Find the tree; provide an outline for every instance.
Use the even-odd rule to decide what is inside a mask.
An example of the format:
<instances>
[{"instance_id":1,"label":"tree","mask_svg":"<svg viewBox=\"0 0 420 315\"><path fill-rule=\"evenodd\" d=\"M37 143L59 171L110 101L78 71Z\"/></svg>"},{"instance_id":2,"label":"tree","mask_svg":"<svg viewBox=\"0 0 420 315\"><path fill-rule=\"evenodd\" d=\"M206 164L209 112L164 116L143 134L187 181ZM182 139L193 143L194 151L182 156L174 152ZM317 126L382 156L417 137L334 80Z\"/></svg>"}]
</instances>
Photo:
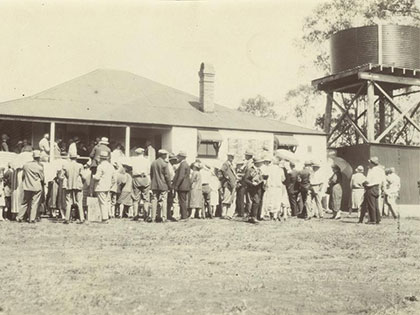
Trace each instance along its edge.
<instances>
[{"instance_id":1,"label":"tree","mask_svg":"<svg viewBox=\"0 0 420 315\"><path fill-rule=\"evenodd\" d=\"M242 100L241 104L238 108L239 111L244 112L248 112L253 114L259 117L270 118L274 119L277 118L277 114L274 109L274 103L270 101L269 101L264 97L260 95L255 96L257 97L252 98L248 98L248 100Z\"/></svg>"},{"instance_id":2,"label":"tree","mask_svg":"<svg viewBox=\"0 0 420 315\"><path fill-rule=\"evenodd\" d=\"M420 25L420 14L417 8L414 0L331 0L319 5L315 9L312 14L305 18L303 26L303 32L299 44L305 54L307 64L312 64L319 72L319 77L330 74L329 45L329 39L331 35L338 31L353 27L363 26L381 23L391 23L418 26ZM307 115L312 115L317 111L317 116L314 120L315 125L319 127L323 127L323 118L324 102L321 103L317 93L309 84L304 85L300 85L294 89L290 90L285 97L285 102L290 106L294 107L294 111L300 121L313 119ZM352 144L357 143L357 136L345 123L337 132L342 134L339 144ZM340 112L333 112L332 123L336 122ZM350 114L354 120L357 113L351 111ZM343 101L348 102L348 98L344 96ZM318 102L314 106L313 102ZM391 111L389 115L394 115ZM392 120L392 116L387 119ZM409 132L408 128L405 132Z\"/></svg>"}]
</instances>

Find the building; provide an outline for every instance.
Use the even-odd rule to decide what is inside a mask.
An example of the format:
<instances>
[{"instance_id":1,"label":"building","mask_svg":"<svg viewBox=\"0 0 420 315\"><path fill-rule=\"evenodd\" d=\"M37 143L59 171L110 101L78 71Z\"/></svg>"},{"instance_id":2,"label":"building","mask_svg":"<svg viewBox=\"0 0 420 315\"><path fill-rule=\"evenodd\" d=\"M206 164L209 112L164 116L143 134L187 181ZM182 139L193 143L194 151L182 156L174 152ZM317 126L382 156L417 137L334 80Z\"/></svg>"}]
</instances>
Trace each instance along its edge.
<instances>
[{"instance_id":1,"label":"building","mask_svg":"<svg viewBox=\"0 0 420 315\"><path fill-rule=\"evenodd\" d=\"M187 151L189 161L198 157L207 161L224 160L228 151L236 151L239 157L247 148L258 152L265 149L271 152L278 147L295 147L299 155L316 157L322 160L326 160L326 137L325 133L273 120L260 118L215 104L213 99L215 74L212 65L202 63L199 72L199 97L194 96L128 72L112 70L97 70L64 83L32 96L0 103L0 134L6 133L10 137L9 142L12 147L20 140L27 138L36 148L44 133L50 133L52 139L61 139L66 142L74 136L80 137L87 144L96 138L106 136L114 143L120 143L125 146L126 154L130 154L130 149L144 146L150 140L155 149L163 148L176 153L181 150Z\"/></svg>"}]
</instances>

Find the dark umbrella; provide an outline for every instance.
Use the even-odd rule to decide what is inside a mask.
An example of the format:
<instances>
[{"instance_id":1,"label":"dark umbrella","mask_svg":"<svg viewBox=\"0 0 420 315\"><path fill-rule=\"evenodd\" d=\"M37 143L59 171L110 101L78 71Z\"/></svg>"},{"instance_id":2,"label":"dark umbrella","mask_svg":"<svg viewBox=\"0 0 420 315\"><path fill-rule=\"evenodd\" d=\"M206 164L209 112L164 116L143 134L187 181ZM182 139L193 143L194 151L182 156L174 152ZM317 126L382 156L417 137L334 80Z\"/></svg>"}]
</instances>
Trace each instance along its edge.
<instances>
[{"instance_id":1,"label":"dark umbrella","mask_svg":"<svg viewBox=\"0 0 420 315\"><path fill-rule=\"evenodd\" d=\"M339 157L332 157L331 159L333 160L334 164L338 166L340 169L341 173L347 177L351 177L353 174L353 169L349 163L344 159Z\"/></svg>"}]
</instances>

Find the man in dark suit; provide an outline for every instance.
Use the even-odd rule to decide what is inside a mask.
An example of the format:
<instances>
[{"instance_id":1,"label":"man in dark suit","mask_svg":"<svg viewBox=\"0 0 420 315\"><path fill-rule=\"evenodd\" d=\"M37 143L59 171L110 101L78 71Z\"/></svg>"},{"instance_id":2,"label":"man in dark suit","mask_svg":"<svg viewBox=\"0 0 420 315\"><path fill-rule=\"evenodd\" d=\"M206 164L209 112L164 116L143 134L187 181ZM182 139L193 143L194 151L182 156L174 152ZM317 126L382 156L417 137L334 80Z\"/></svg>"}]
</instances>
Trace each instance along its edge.
<instances>
[{"instance_id":1,"label":"man in dark suit","mask_svg":"<svg viewBox=\"0 0 420 315\"><path fill-rule=\"evenodd\" d=\"M33 152L33 161L26 163L23 168L23 175L22 182L24 193L23 202L21 208L17 217L15 221L22 222L25 215L29 207L29 223L35 223L38 208L40 203L41 197L42 188L44 184L44 170L43 166L40 162L41 152L38 150L33 151Z\"/></svg>"},{"instance_id":2,"label":"man in dark suit","mask_svg":"<svg viewBox=\"0 0 420 315\"><path fill-rule=\"evenodd\" d=\"M171 181L169 168L167 159L168 151L162 149L158 151L158 159L154 160L151 165L151 172L150 170L151 182L152 195L151 206L151 213L147 221L150 222L156 222L157 205L159 201L160 207L160 211L158 217L163 223L166 219L166 217L171 217L167 213L167 202L168 192L171 188Z\"/></svg>"},{"instance_id":3,"label":"man in dark suit","mask_svg":"<svg viewBox=\"0 0 420 315\"><path fill-rule=\"evenodd\" d=\"M221 171L223 175L222 187L223 189L222 212L222 218L231 219L233 214L230 211L232 203L234 203L236 197L236 193L237 177L233 164L234 157L235 153L229 152L227 155L227 161L224 162L221 168Z\"/></svg>"},{"instance_id":4,"label":"man in dark suit","mask_svg":"<svg viewBox=\"0 0 420 315\"><path fill-rule=\"evenodd\" d=\"M246 173L245 173L243 181L247 186L247 193L249 194L251 203L250 210L250 214L248 220L249 223L258 224L257 218L258 212L260 205L262 196L262 192L263 180L261 169L260 169L265 159L254 157L254 163L248 168Z\"/></svg>"},{"instance_id":5,"label":"man in dark suit","mask_svg":"<svg viewBox=\"0 0 420 315\"><path fill-rule=\"evenodd\" d=\"M313 215L312 208L310 203L311 197L311 185L310 180L312 173L312 162L307 160L304 164L304 168L300 171L298 176L299 184L299 190L300 192L303 205L303 210L301 214L301 217L306 219L309 220L311 219Z\"/></svg>"},{"instance_id":6,"label":"man in dark suit","mask_svg":"<svg viewBox=\"0 0 420 315\"><path fill-rule=\"evenodd\" d=\"M299 172L295 170L295 164L292 162L290 162L290 170L287 172L286 177L286 187L288 195L290 205L291 209L291 215L296 217L299 213L298 200L297 202L299 192L298 173Z\"/></svg>"},{"instance_id":7,"label":"man in dark suit","mask_svg":"<svg viewBox=\"0 0 420 315\"><path fill-rule=\"evenodd\" d=\"M188 194L191 188L190 173L190 167L186 160L186 156L187 156L185 152L181 151L178 155L179 166L176 171L175 176L173 180L173 189L177 191L179 204L181 215L181 220L186 220L188 217L188 204L187 202Z\"/></svg>"}]
</instances>

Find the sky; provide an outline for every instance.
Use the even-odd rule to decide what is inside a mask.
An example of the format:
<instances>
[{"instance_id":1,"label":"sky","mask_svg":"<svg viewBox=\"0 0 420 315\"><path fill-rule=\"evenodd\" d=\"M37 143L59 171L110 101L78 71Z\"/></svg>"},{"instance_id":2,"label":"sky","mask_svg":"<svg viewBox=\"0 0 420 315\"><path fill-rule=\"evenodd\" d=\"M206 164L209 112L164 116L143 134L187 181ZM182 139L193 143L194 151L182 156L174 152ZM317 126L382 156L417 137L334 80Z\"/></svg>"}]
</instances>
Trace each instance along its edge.
<instances>
[{"instance_id":1,"label":"sky","mask_svg":"<svg viewBox=\"0 0 420 315\"><path fill-rule=\"evenodd\" d=\"M241 99L261 95L279 104L288 90L316 78L301 71L302 51L294 44L301 33L303 19L323 0L233 1L105 1L1 1L0 6L0 37L2 41L0 48L0 102L31 95L99 68L125 70L198 96L198 72L201 61L213 63L216 72L215 99L217 103L233 108L239 107Z\"/></svg>"}]
</instances>

